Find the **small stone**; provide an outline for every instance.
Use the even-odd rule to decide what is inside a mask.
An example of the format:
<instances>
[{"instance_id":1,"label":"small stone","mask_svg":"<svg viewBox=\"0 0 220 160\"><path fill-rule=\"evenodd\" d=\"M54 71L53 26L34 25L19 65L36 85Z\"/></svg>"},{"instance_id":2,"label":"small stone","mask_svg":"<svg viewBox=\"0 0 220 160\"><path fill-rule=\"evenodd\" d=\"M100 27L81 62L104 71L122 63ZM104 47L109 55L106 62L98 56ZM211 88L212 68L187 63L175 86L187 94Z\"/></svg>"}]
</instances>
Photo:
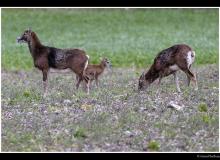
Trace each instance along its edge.
<instances>
[{"instance_id":1,"label":"small stone","mask_svg":"<svg viewBox=\"0 0 220 160\"><path fill-rule=\"evenodd\" d=\"M32 105L35 107L37 107L39 105L35 103L35 104Z\"/></svg>"},{"instance_id":2,"label":"small stone","mask_svg":"<svg viewBox=\"0 0 220 160\"><path fill-rule=\"evenodd\" d=\"M110 147L111 145L109 143L105 143L106 147Z\"/></svg>"},{"instance_id":3,"label":"small stone","mask_svg":"<svg viewBox=\"0 0 220 160\"><path fill-rule=\"evenodd\" d=\"M69 134L69 131L66 129L63 131L67 134Z\"/></svg>"},{"instance_id":4,"label":"small stone","mask_svg":"<svg viewBox=\"0 0 220 160\"><path fill-rule=\"evenodd\" d=\"M134 134L130 131L126 131L124 132L126 136L132 137L133 135Z\"/></svg>"},{"instance_id":5,"label":"small stone","mask_svg":"<svg viewBox=\"0 0 220 160\"><path fill-rule=\"evenodd\" d=\"M71 101L67 99L62 102L65 104L70 104L71 102Z\"/></svg>"},{"instance_id":6,"label":"small stone","mask_svg":"<svg viewBox=\"0 0 220 160\"><path fill-rule=\"evenodd\" d=\"M179 111L183 109L183 106L180 106L176 104L172 101L168 104L168 106L167 107L175 109Z\"/></svg>"},{"instance_id":7,"label":"small stone","mask_svg":"<svg viewBox=\"0 0 220 160\"><path fill-rule=\"evenodd\" d=\"M140 107L139 110L140 112L147 111L147 108L145 107Z\"/></svg>"},{"instance_id":8,"label":"small stone","mask_svg":"<svg viewBox=\"0 0 220 160\"><path fill-rule=\"evenodd\" d=\"M27 115L32 115L34 113L32 112L28 112Z\"/></svg>"}]
</instances>

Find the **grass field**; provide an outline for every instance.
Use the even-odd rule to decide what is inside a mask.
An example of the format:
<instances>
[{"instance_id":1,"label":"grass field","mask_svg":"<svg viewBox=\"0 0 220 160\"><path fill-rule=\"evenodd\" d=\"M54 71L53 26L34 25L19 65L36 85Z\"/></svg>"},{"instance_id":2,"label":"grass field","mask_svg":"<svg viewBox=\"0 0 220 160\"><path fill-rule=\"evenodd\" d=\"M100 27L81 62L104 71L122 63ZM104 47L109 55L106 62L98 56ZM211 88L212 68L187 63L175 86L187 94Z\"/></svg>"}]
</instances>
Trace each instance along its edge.
<instances>
[{"instance_id":1,"label":"grass field","mask_svg":"<svg viewBox=\"0 0 220 160\"><path fill-rule=\"evenodd\" d=\"M153 84L148 91L140 94L137 91L137 80L140 70L132 69L115 69L112 74L105 73L102 77L99 89L93 87L90 96L86 95L82 90L76 91L73 86L75 77L71 74L51 74L49 80L49 94L46 99L42 99L42 84L40 71L35 70L30 72L24 71L8 72L2 71L2 114L2 151L16 151L20 152L24 151L43 152L59 151L100 152L121 152L125 151L148 152L185 152L209 152L213 151L218 152L219 136L219 114L218 65L205 65L198 68L194 68L199 76L199 90L195 92L192 86L186 88L186 77L183 73L179 74L182 93L178 94L175 89L174 81L172 76L163 79L159 90L156 84ZM170 100L184 108L179 111L168 107Z\"/></svg>"},{"instance_id":2,"label":"grass field","mask_svg":"<svg viewBox=\"0 0 220 160\"><path fill-rule=\"evenodd\" d=\"M32 60L26 45L22 45L16 44L16 37L20 36L24 30L30 27L37 33L43 44L60 48L83 48L90 56L92 63L97 63L102 55L111 59L114 67L128 67L132 66L141 67L145 67L151 63L158 52L165 48L177 43L184 43L188 44L196 51L197 55L196 64L203 64L218 63L218 9L132 9L128 10L122 9L2 9L2 68L10 70L31 69L33 66Z\"/></svg>"}]
</instances>

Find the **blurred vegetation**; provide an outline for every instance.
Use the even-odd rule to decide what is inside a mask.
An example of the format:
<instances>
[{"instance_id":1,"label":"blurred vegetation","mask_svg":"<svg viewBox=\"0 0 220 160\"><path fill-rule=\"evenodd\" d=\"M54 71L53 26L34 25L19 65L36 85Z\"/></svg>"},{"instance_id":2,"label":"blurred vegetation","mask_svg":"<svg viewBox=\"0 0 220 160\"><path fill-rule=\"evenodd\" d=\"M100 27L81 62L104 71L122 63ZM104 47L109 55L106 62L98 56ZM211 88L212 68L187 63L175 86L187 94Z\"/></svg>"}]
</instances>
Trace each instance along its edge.
<instances>
[{"instance_id":1,"label":"blurred vegetation","mask_svg":"<svg viewBox=\"0 0 220 160\"><path fill-rule=\"evenodd\" d=\"M32 69L33 65L32 58L29 53L27 45L16 44L16 37L20 36L24 30L30 27L36 32L41 41L45 45L54 46L58 48L81 48L85 50L90 57L90 63L98 63L100 57L107 57L111 59L114 67L129 67L133 66L140 67L145 67L151 64L155 56L158 52L175 44L180 43L184 43L189 45L195 50L197 55L195 64L203 64L218 63L219 29L219 16L218 9L148 9L131 9L127 10L123 9L2 9L2 67L9 70Z\"/></svg>"}]
</instances>

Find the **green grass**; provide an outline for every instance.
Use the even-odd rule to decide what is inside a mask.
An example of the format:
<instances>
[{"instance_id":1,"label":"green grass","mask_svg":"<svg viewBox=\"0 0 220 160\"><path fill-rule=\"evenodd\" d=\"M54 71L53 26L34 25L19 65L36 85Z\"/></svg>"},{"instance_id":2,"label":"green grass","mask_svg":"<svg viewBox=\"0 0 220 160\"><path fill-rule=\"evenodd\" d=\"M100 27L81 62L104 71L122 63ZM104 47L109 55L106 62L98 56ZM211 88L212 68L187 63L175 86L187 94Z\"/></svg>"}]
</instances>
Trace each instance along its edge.
<instances>
[{"instance_id":1,"label":"green grass","mask_svg":"<svg viewBox=\"0 0 220 160\"><path fill-rule=\"evenodd\" d=\"M132 9L128 10L122 9L2 9L2 68L10 70L33 69L33 63L27 45L22 45L16 44L16 37L20 36L24 30L30 27L37 33L43 44L60 48L82 48L90 55L91 63L98 63L100 57L106 56L111 59L114 67L128 67L133 66L140 67L144 67L151 64L156 54L163 49L167 48L172 45L178 43L185 43L191 46L197 52L196 64L218 63L218 29L218 9Z\"/></svg>"},{"instance_id":2,"label":"green grass","mask_svg":"<svg viewBox=\"0 0 220 160\"><path fill-rule=\"evenodd\" d=\"M198 110L201 112L207 112L208 110L208 108L206 104L205 103L201 103L200 105L199 103Z\"/></svg>"},{"instance_id":3,"label":"green grass","mask_svg":"<svg viewBox=\"0 0 220 160\"><path fill-rule=\"evenodd\" d=\"M156 141L150 141L148 145L148 149L154 151L158 151L160 147L159 148L159 143Z\"/></svg>"},{"instance_id":4,"label":"green grass","mask_svg":"<svg viewBox=\"0 0 220 160\"><path fill-rule=\"evenodd\" d=\"M75 134L74 132L74 137L79 138L85 138L86 136L85 129L83 128L79 128L79 126L76 130Z\"/></svg>"}]
</instances>

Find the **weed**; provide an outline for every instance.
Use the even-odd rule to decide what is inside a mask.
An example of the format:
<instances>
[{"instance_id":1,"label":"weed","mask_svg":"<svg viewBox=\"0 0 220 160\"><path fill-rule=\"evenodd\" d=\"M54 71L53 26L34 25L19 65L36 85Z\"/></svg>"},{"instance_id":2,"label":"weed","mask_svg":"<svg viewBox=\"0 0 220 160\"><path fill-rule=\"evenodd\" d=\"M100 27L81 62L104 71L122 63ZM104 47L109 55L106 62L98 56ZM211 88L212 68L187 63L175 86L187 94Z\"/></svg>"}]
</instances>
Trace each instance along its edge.
<instances>
[{"instance_id":1,"label":"weed","mask_svg":"<svg viewBox=\"0 0 220 160\"><path fill-rule=\"evenodd\" d=\"M74 137L79 138L86 138L87 137L85 128L79 127L77 127L75 133L74 132Z\"/></svg>"},{"instance_id":2,"label":"weed","mask_svg":"<svg viewBox=\"0 0 220 160\"><path fill-rule=\"evenodd\" d=\"M153 141L153 140L149 142L148 145L148 149L152 151L158 151L160 147L160 146L159 142L155 141Z\"/></svg>"},{"instance_id":3,"label":"weed","mask_svg":"<svg viewBox=\"0 0 220 160\"><path fill-rule=\"evenodd\" d=\"M30 97L31 94L29 90L25 90L23 94L25 97Z\"/></svg>"},{"instance_id":4,"label":"weed","mask_svg":"<svg viewBox=\"0 0 220 160\"><path fill-rule=\"evenodd\" d=\"M207 112L208 110L207 104L205 103L201 103L200 105L199 103L198 110L201 112Z\"/></svg>"},{"instance_id":5,"label":"weed","mask_svg":"<svg viewBox=\"0 0 220 160\"><path fill-rule=\"evenodd\" d=\"M211 121L211 119L209 115L202 115L202 121L205 123L209 124Z\"/></svg>"}]
</instances>

